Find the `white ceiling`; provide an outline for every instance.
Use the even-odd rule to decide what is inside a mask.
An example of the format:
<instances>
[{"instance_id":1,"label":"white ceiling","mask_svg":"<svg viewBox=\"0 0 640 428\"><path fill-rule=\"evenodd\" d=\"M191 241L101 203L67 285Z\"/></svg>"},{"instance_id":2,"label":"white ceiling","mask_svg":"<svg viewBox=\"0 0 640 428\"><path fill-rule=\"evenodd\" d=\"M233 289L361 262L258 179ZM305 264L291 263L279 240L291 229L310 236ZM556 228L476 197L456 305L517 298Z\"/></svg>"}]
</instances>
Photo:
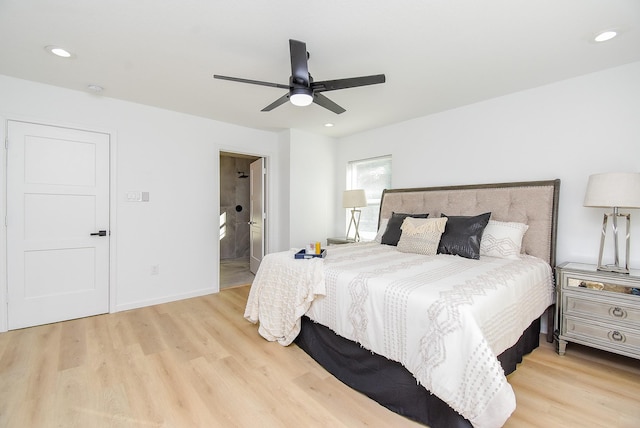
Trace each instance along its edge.
<instances>
[{"instance_id":1,"label":"white ceiling","mask_svg":"<svg viewBox=\"0 0 640 428\"><path fill-rule=\"evenodd\" d=\"M418 117L545 84L640 60L640 0L631 0L215 0L0 0L0 73L86 92L89 83L105 87L100 96L122 99L260 129L296 128L337 137ZM339 116L316 105L300 108L287 103L270 112L259 111L286 92L280 89L212 79L213 73L286 84L290 74L288 41L291 37L305 42L310 53L309 70L316 81L384 73L388 81L384 84L323 93L348 111ZM596 32L613 28L620 30L620 37L600 44L589 41ZM44 51L45 45L57 45L72 51L77 57L65 60ZM329 121L336 125L332 128L322 126Z\"/></svg>"}]
</instances>

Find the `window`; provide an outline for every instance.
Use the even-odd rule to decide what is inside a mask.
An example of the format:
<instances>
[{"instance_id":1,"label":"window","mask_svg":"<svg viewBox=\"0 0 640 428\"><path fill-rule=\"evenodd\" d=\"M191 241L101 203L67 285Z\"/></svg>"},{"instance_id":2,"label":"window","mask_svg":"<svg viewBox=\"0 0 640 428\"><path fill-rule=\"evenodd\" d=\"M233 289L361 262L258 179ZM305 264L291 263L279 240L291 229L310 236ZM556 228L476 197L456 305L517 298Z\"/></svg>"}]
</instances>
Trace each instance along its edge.
<instances>
[{"instance_id":1,"label":"window","mask_svg":"<svg viewBox=\"0 0 640 428\"><path fill-rule=\"evenodd\" d=\"M374 240L377 230L382 190L391 188L391 155L387 156L354 161L350 162L347 167L347 190L358 189L364 189L367 200L367 207L361 208L361 214L359 226L359 233L362 240ZM350 213L348 210L346 218L346 225L350 219Z\"/></svg>"}]
</instances>

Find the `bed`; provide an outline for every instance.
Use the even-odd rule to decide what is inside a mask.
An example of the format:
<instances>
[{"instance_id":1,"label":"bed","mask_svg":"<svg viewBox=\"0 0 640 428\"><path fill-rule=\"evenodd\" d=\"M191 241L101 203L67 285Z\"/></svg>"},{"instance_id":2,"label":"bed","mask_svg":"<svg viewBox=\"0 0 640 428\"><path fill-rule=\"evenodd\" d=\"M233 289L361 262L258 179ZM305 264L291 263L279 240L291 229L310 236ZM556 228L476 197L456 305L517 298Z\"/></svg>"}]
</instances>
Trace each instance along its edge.
<instances>
[{"instance_id":1,"label":"bed","mask_svg":"<svg viewBox=\"0 0 640 428\"><path fill-rule=\"evenodd\" d=\"M328 247L326 259L295 260L295 250L267 255L263 260L250 291L244 318L259 323L258 331L264 338L285 345L294 342L340 380L399 414L433 427L500 427L515 409L515 397L506 377L526 355L538 346L541 318L547 316L547 340L552 340L553 270L555 258L559 180L545 181L385 190L382 195L379 220L380 231L376 241ZM399 224L402 230L398 236L392 236L390 226ZM433 255L433 239L438 239L438 254Z\"/></svg>"}]
</instances>

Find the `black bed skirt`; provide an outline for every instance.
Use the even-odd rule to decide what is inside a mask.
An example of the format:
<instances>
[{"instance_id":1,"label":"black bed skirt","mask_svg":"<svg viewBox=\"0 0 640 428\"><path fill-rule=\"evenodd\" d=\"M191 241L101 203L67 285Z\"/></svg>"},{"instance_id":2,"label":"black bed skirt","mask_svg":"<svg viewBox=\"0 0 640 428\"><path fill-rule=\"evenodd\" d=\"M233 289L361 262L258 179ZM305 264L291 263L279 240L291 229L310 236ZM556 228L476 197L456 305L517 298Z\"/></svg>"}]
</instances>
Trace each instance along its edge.
<instances>
[{"instance_id":1,"label":"black bed skirt","mask_svg":"<svg viewBox=\"0 0 640 428\"><path fill-rule=\"evenodd\" d=\"M337 335L328 328L312 321L305 315L302 319L302 330L294 342L303 350L338 379L352 388L366 395L394 412L434 428L464 428L472 427L471 423L438 398L419 385L411 373L400 364L365 349L356 343ZM513 372L524 356L539 346L540 320L536 319L527 329L516 344L501 354L498 358L506 374Z\"/></svg>"}]
</instances>

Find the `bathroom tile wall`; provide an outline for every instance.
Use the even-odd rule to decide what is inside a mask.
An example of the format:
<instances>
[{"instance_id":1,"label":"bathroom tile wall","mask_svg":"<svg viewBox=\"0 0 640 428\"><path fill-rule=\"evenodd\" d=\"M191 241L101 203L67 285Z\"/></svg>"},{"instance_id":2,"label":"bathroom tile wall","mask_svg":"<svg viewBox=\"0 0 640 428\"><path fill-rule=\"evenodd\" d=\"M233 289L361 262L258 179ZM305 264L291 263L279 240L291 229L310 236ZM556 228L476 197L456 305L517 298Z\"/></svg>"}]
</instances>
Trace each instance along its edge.
<instances>
[{"instance_id":1,"label":"bathroom tile wall","mask_svg":"<svg viewBox=\"0 0 640 428\"><path fill-rule=\"evenodd\" d=\"M252 159L234 157L225 155L220 155L220 200L221 230L222 238L220 242L220 259L242 258L249 256L249 214L250 192L249 169Z\"/></svg>"}]
</instances>

